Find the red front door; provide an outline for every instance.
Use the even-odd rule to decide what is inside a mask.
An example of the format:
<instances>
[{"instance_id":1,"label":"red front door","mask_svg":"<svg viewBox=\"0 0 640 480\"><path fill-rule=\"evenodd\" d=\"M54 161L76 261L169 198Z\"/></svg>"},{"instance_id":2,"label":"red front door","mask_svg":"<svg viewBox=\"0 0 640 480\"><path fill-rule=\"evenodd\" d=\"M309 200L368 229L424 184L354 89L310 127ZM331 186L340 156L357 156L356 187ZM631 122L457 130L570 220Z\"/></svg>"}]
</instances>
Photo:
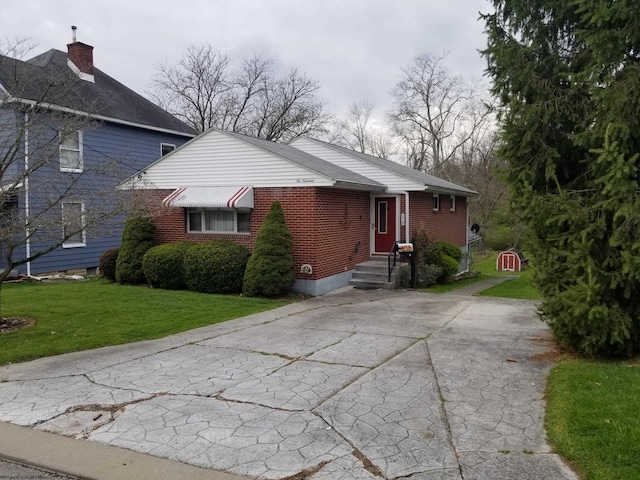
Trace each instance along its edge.
<instances>
[{"instance_id":1,"label":"red front door","mask_svg":"<svg viewBox=\"0 0 640 480\"><path fill-rule=\"evenodd\" d=\"M389 253L396 240L396 197L379 197L375 199L375 238L374 240L376 253Z\"/></svg>"}]
</instances>

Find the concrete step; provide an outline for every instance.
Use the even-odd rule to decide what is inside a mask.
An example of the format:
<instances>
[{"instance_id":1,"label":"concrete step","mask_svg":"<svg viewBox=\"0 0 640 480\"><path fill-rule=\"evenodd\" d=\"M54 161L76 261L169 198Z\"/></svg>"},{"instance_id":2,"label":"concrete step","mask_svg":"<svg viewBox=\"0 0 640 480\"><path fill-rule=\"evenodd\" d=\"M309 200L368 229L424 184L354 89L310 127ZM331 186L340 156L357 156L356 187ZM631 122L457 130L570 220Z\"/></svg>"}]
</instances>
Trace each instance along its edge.
<instances>
[{"instance_id":1,"label":"concrete step","mask_svg":"<svg viewBox=\"0 0 640 480\"><path fill-rule=\"evenodd\" d=\"M368 289L376 289L381 288L385 289L392 290L396 288L395 282L371 282L366 280L356 279L352 278L349 284L355 288Z\"/></svg>"},{"instance_id":2,"label":"concrete step","mask_svg":"<svg viewBox=\"0 0 640 480\"><path fill-rule=\"evenodd\" d=\"M384 272L372 271L363 271L355 270L352 276L352 278L360 280L364 280L374 282L379 282L383 283L388 281L388 272L385 270ZM393 281L396 275L395 270L392 274L391 279Z\"/></svg>"}]
</instances>

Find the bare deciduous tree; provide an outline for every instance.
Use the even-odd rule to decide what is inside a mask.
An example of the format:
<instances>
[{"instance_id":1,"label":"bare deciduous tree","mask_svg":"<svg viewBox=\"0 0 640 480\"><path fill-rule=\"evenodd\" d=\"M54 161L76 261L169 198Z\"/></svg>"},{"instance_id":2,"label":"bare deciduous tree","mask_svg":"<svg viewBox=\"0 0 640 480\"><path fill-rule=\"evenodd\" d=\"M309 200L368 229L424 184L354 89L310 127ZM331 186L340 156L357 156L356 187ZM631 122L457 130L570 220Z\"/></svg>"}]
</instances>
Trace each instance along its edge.
<instances>
[{"instance_id":1,"label":"bare deciduous tree","mask_svg":"<svg viewBox=\"0 0 640 480\"><path fill-rule=\"evenodd\" d=\"M458 151L491 122L490 109L481 100L481 87L467 84L462 78L451 75L444 65L446 54L439 56L425 54L415 58L414 63L403 70L401 79L393 90L394 104L389 114L389 119L396 133L401 139L407 163L410 167L438 175L442 174L447 163L455 159Z\"/></svg>"},{"instance_id":2,"label":"bare deciduous tree","mask_svg":"<svg viewBox=\"0 0 640 480\"><path fill-rule=\"evenodd\" d=\"M229 58L209 45L191 46L176 66L159 65L149 94L162 106L200 132L213 126L273 141L286 141L301 135L312 134L323 130L328 119L324 111L324 104L316 97L320 87L318 82L294 68L281 78L276 77L272 60L257 56L244 59L236 70L231 69Z\"/></svg>"},{"instance_id":3,"label":"bare deciduous tree","mask_svg":"<svg viewBox=\"0 0 640 480\"><path fill-rule=\"evenodd\" d=\"M397 148L394 141L391 136L386 130L386 126L374 126L371 118L374 106L371 102L365 100L351 104L345 117L336 122L333 132L331 132L331 142L358 152L369 154L378 157L388 159L394 154Z\"/></svg>"}]
</instances>

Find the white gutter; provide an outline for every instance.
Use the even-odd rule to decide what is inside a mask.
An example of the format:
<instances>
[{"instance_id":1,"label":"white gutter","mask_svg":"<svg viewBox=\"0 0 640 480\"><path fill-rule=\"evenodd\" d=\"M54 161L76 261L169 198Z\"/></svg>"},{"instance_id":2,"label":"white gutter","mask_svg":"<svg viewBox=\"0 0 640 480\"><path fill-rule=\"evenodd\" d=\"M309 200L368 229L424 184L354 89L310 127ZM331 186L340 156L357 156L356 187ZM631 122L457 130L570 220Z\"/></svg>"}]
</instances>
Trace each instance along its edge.
<instances>
[{"instance_id":1,"label":"white gutter","mask_svg":"<svg viewBox=\"0 0 640 480\"><path fill-rule=\"evenodd\" d=\"M37 102L32 100L13 97L9 96L5 101L10 102L14 101L28 105L41 107L45 109L49 109L81 116L85 116L94 119L139 128L193 138L197 135L164 128L147 125L111 117L100 115L89 114L89 113L65 107L60 106L46 102Z\"/></svg>"},{"instance_id":2,"label":"white gutter","mask_svg":"<svg viewBox=\"0 0 640 480\"><path fill-rule=\"evenodd\" d=\"M23 182L25 190L25 230L26 240L25 244L26 252L26 257L29 258L31 254L30 249L30 240L29 217L30 213L29 196L29 176L28 172L29 168L29 149L28 126L29 117L28 113L24 113L24 120L25 135L24 146L24 161L25 177ZM30 261L26 263L27 272L27 276L31 277L31 263Z\"/></svg>"}]
</instances>

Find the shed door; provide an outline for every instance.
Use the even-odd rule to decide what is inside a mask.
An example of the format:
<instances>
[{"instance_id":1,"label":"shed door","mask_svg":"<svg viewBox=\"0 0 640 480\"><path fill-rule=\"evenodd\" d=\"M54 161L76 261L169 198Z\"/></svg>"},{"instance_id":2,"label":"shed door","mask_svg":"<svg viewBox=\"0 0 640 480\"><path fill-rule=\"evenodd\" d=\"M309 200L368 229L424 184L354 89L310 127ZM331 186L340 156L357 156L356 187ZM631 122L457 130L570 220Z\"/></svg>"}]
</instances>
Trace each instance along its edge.
<instances>
[{"instance_id":1,"label":"shed door","mask_svg":"<svg viewBox=\"0 0 640 480\"><path fill-rule=\"evenodd\" d=\"M396 197L377 197L375 200L375 253L389 253L396 240Z\"/></svg>"},{"instance_id":2,"label":"shed door","mask_svg":"<svg viewBox=\"0 0 640 480\"><path fill-rule=\"evenodd\" d=\"M503 253L501 257L502 262L502 266L501 270L506 271L517 271L517 263L516 265L517 260L516 255L512 253Z\"/></svg>"}]
</instances>

